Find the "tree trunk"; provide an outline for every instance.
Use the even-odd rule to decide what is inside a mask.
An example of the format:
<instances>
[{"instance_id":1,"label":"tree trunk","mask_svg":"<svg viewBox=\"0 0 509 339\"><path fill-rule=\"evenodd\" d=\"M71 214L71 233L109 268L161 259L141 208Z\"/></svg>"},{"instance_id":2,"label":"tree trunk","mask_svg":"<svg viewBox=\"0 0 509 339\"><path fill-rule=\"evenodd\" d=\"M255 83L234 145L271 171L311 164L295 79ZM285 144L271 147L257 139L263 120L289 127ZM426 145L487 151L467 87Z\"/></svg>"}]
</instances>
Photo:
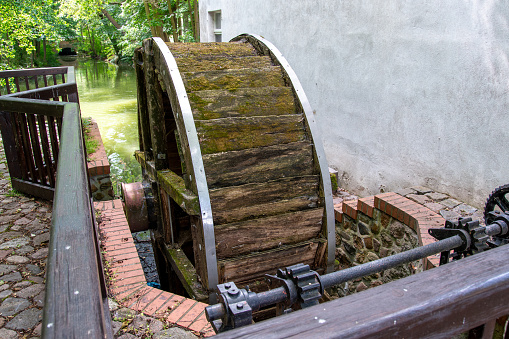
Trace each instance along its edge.
<instances>
[{"instance_id":1,"label":"tree trunk","mask_svg":"<svg viewBox=\"0 0 509 339\"><path fill-rule=\"evenodd\" d=\"M150 12L149 5L147 1L148 0L144 0L144 4L147 20L149 23L152 35L152 36L156 36L156 34L155 27L150 24Z\"/></svg>"},{"instance_id":2,"label":"tree trunk","mask_svg":"<svg viewBox=\"0 0 509 339\"><path fill-rule=\"evenodd\" d=\"M170 13L170 17L173 30L172 34L174 43L179 41L178 38L177 25L175 15L171 6L171 0L167 0L169 15Z\"/></svg>"},{"instance_id":3,"label":"tree trunk","mask_svg":"<svg viewBox=\"0 0 509 339\"><path fill-rule=\"evenodd\" d=\"M198 0L194 0L193 2L194 22L194 37L196 42L199 42L200 40L200 30L199 15L199 11Z\"/></svg>"},{"instance_id":4,"label":"tree trunk","mask_svg":"<svg viewBox=\"0 0 509 339\"><path fill-rule=\"evenodd\" d=\"M113 25L116 29L120 30L122 26L116 22L116 20L103 8L101 8L101 11Z\"/></svg>"},{"instance_id":5,"label":"tree trunk","mask_svg":"<svg viewBox=\"0 0 509 339\"><path fill-rule=\"evenodd\" d=\"M44 36L43 41L43 58L45 65L47 61L46 48L46 39Z\"/></svg>"}]
</instances>

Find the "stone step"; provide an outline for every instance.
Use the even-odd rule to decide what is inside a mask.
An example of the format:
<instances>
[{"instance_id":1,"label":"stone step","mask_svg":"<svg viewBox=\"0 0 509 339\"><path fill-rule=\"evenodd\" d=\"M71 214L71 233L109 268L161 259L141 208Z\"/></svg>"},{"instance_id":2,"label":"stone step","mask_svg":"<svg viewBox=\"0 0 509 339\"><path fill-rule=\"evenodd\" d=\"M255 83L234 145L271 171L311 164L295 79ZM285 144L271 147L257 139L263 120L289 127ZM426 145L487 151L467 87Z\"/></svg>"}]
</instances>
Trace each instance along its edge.
<instances>
[{"instance_id":1,"label":"stone step","mask_svg":"<svg viewBox=\"0 0 509 339\"><path fill-rule=\"evenodd\" d=\"M228 43L229 42L217 43L211 42L213 43L166 43L175 58L190 57L198 57L202 58L211 57L209 58L218 57L237 57L258 56L258 54L254 48L250 44L238 42Z\"/></svg>"},{"instance_id":2,"label":"stone step","mask_svg":"<svg viewBox=\"0 0 509 339\"><path fill-rule=\"evenodd\" d=\"M188 93L195 120L205 120L232 117L272 116L279 115L286 115L295 113L294 97L290 88L286 87L256 87L252 88L241 88L232 91L226 90L205 90L196 92Z\"/></svg>"},{"instance_id":3,"label":"stone step","mask_svg":"<svg viewBox=\"0 0 509 339\"><path fill-rule=\"evenodd\" d=\"M276 87L280 87L285 86L280 68L276 66L260 69L234 69L218 70L198 72L188 72L182 74L185 86L188 92L207 90L225 90L234 91L240 88L263 87L269 86Z\"/></svg>"}]
</instances>

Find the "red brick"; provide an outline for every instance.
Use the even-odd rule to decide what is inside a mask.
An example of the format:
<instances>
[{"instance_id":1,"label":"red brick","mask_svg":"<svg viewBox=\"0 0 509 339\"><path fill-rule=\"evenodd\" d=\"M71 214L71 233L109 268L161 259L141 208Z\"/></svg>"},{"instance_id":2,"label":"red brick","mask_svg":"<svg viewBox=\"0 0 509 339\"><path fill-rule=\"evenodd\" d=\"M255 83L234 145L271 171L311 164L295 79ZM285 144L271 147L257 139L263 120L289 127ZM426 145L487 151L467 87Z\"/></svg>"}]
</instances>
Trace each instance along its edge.
<instances>
[{"instance_id":1,"label":"red brick","mask_svg":"<svg viewBox=\"0 0 509 339\"><path fill-rule=\"evenodd\" d=\"M128 242L113 244L106 242L107 243L103 243L102 248L103 250L109 252L110 254L114 254L112 253L122 251L133 248L136 249L133 243L132 242Z\"/></svg>"},{"instance_id":2,"label":"red brick","mask_svg":"<svg viewBox=\"0 0 509 339\"><path fill-rule=\"evenodd\" d=\"M110 262L111 268L117 268L115 267L125 266L133 264L140 263L139 257L135 257L137 258L125 259L111 260Z\"/></svg>"},{"instance_id":3,"label":"red brick","mask_svg":"<svg viewBox=\"0 0 509 339\"><path fill-rule=\"evenodd\" d=\"M204 310L207 305L206 305L202 303L198 302L188 311L186 313L178 322L177 320L177 325L182 326L188 328L200 315L200 314L204 313Z\"/></svg>"},{"instance_id":4,"label":"red brick","mask_svg":"<svg viewBox=\"0 0 509 339\"><path fill-rule=\"evenodd\" d=\"M135 249L133 250L131 250L126 253L122 253L110 256L111 259L109 260L115 261L122 260L126 260L134 258L136 258L139 260L138 254Z\"/></svg>"},{"instance_id":5,"label":"red brick","mask_svg":"<svg viewBox=\"0 0 509 339\"><path fill-rule=\"evenodd\" d=\"M150 303L162 293L162 291L158 289L152 287L148 287L146 288L150 289L148 293L146 293L143 297L139 298L136 302L129 306L131 309L142 312Z\"/></svg>"},{"instance_id":6,"label":"red brick","mask_svg":"<svg viewBox=\"0 0 509 339\"><path fill-rule=\"evenodd\" d=\"M113 285L116 286L121 287L121 286L134 284L139 282L141 283L145 283L146 285L146 279L144 275L136 275L138 276L133 276L128 278L120 279L119 279L112 281Z\"/></svg>"},{"instance_id":7,"label":"red brick","mask_svg":"<svg viewBox=\"0 0 509 339\"><path fill-rule=\"evenodd\" d=\"M215 331L213 330L211 326L207 327L209 328L203 329L204 330L200 331L200 334L204 337L208 337L216 335Z\"/></svg>"},{"instance_id":8,"label":"red brick","mask_svg":"<svg viewBox=\"0 0 509 339\"><path fill-rule=\"evenodd\" d=\"M111 268L111 272L112 270L113 274L117 274L129 272L132 274L135 274L131 271L139 270L143 271L143 269L141 265L142 264L138 262L137 264L122 266Z\"/></svg>"},{"instance_id":9,"label":"red brick","mask_svg":"<svg viewBox=\"0 0 509 339\"><path fill-rule=\"evenodd\" d=\"M144 313L150 316L154 315L160 308L172 298L173 294L165 291L162 291L162 293L152 300L152 302L148 304L146 308L144 309Z\"/></svg>"},{"instance_id":10,"label":"red brick","mask_svg":"<svg viewBox=\"0 0 509 339\"><path fill-rule=\"evenodd\" d=\"M118 281L125 279L127 279L139 276L144 274L143 269L135 271L119 272L113 272L113 277Z\"/></svg>"},{"instance_id":11,"label":"red brick","mask_svg":"<svg viewBox=\"0 0 509 339\"><path fill-rule=\"evenodd\" d=\"M335 220L339 222L342 222L343 220L343 214L342 210L335 209L334 213L335 215Z\"/></svg>"},{"instance_id":12,"label":"red brick","mask_svg":"<svg viewBox=\"0 0 509 339\"><path fill-rule=\"evenodd\" d=\"M199 316L188 328L193 331L200 332L205 329L208 329L208 327L210 324L206 318L205 314L203 311Z\"/></svg>"},{"instance_id":13,"label":"red brick","mask_svg":"<svg viewBox=\"0 0 509 339\"><path fill-rule=\"evenodd\" d=\"M385 192L387 193L382 193L375 195L375 198L383 199L388 198L395 195L399 196L399 195L393 192Z\"/></svg>"},{"instance_id":14,"label":"red brick","mask_svg":"<svg viewBox=\"0 0 509 339\"><path fill-rule=\"evenodd\" d=\"M127 296L123 298L122 303L124 305L127 307L136 303L144 296L151 291L152 287L149 287L145 285L144 287Z\"/></svg>"},{"instance_id":15,"label":"red brick","mask_svg":"<svg viewBox=\"0 0 509 339\"><path fill-rule=\"evenodd\" d=\"M134 284L129 285L119 286L113 285L115 284L110 285L108 289L112 295L117 295L123 292L127 292L127 291L136 289L140 287L146 286L147 285L143 282L139 282Z\"/></svg>"},{"instance_id":16,"label":"red brick","mask_svg":"<svg viewBox=\"0 0 509 339\"><path fill-rule=\"evenodd\" d=\"M136 285L136 287L135 288L126 290L120 293L114 294L115 300L120 301L118 302L123 301L133 294L139 290L147 286L143 284L139 284L141 285Z\"/></svg>"},{"instance_id":17,"label":"red brick","mask_svg":"<svg viewBox=\"0 0 509 339\"><path fill-rule=\"evenodd\" d=\"M161 307L160 311L171 311L177 308L180 304L186 300L186 298L175 294L176 295L173 295L171 299Z\"/></svg>"},{"instance_id":18,"label":"red brick","mask_svg":"<svg viewBox=\"0 0 509 339\"><path fill-rule=\"evenodd\" d=\"M172 311L167 319L170 323L176 323L198 302L194 300L190 299L186 299L181 303Z\"/></svg>"},{"instance_id":19,"label":"red brick","mask_svg":"<svg viewBox=\"0 0 509 339\"><path fill-rule=\"evenodd\" d=\"M120 199L115 199L114 201L113 199L114 208L122 209L123 211L123 207L122 202Z\"/></svg>"}]
</instances>

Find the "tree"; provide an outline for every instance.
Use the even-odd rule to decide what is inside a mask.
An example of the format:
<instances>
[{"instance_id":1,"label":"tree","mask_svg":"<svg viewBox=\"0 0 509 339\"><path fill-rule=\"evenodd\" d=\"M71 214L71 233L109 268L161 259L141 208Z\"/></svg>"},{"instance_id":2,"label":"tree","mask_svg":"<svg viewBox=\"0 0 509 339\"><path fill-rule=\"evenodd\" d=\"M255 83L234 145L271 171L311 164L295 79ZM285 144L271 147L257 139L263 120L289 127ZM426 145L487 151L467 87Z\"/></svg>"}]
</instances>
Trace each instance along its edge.
<instances>
[{"instance_id":1,"label":"tree","mask_svg":"<svg viewBox=\"0 0 509 339\"><path fill-rule=\"evenodd\" d=\"M58 32L65 32L66 23L62 19L58 17L58 4L51 0L1 0L0 5L0 69L25 67L30 66L48 64L47 55L48 42L54 45L58 40L59 36Z\"/></svg>"}]
</instances>

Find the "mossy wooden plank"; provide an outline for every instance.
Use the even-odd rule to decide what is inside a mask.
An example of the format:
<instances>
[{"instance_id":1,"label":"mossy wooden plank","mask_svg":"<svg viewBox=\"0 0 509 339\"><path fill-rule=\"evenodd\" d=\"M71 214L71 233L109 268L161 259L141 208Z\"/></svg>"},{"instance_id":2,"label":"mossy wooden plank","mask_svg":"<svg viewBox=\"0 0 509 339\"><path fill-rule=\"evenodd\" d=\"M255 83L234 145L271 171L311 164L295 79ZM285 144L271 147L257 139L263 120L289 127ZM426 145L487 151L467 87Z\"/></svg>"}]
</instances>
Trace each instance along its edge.
<instances>
[{"instance_id":1,"label":"mossy wooden plank","mask_svg":"<svg viewBox=\"0 0 509 339\"><path fill-rule=\"evenodd\" d=\"M218 258L229 258L249 253L262 251L279 247L283 245L288 245L312 239L319 236L322 226L323 207L262 218L248 220L240 222L217 226L215 227L216 247L216 251Z\"/></svg>"},{"instance_id":2,"label":"mossy wooden plank","mask_svg":"<svg viewBox=\"0 0 509 339\"><path fill-rule=\"evenodd\" d=\"M148 161L146 158L145 152L139 151L135 151L134 155L136 159L140 165L146 172L147 175L153 180L157 180L157 172L155 169L155 165L154 161Z\"/></svg>"},{"instance_id":3,"label":"mossy wooden plank","mask_svg":"<svg viewBox=\"0 0 509 339\"><path fill-rule=\"evenodd\" d=\"M275 215L317 207L319 199L319 176L305 176L303 177L286 178L260 183L256 183L210 190L209 192L214 220L214 224L217 225L241 221L247 219Z\"/></svg>"},{"instance_id":4,"label":"mossy wooden plank","mask_svg":"<svg viewBox=\"0 0 509 339\"><path fill-rule=\"evenodd\" d=\"M187 189L183 178L171 171L166 170L164 171L158 171L158 183L179 206L190 215L200 215L200 210L199 205L198 196L191 191Z\"/></svg>"},{"instance_id":5,"label":"mossy wooden plank","mask_svg":"<svg viewBox=\"0 0 509 339\"><path fill-rule=\"evenodd\" d=\"M175 58L198 56L213 56L234 57L255 56L259 55L253 47L247 43L218 43L213 42L209 43L166 43Z\"/></svg>"},{"instance_id":6,"label":"mossy wooden plank","mask_svg":"<svg viewBox=\"0 0 509 339\"><path fill-rule=\"evenodd\" d=\"M206 90L189 93L189 98L193 112L194 118L198 120L205 120L229 117L270 116L287 115L295 113L294 98L290 88L286 87L255 87L253 88L240 88L236 90Z\"/></svg>"},{"instance_id":7,"label":"mossy wooden plank","mask_svg":"<svg viewBox=\"0 0 509 339\"><path fill-rule=\"evenodd\" d=\"M203 160L209 189L253 183L259 183L286 177L293 177L313 174L313 153L312 145L305 141L258 148L204 155Z\"/></svg>"},{"instance_id":8,"label":"mossy wooden plank","mask_svg":"<svg viewBox=\"0 0 509 339\"><path fill-rule=\"evenodd\" d=\"M205 56L196 56L188 58L175 58L180 72L190 72L207 71L218 70L233 69L256 68L265 68L273 66L269 57L257 56L235 57L224 57L220 56L216 57L212 57L203 55Z\"/></svg>"},{"instance_id":9,"label":"mossy wooden plank","mask_svg":"<svg viewBox=\"0 0 509 339\"><path fill-rule=\"evenodd\" d=\"M271 86L274 87L281 87L285 85L282 76L281 69L277 67L264 68L266 69L218 70L203 72L190 72L182 74L186 89L189 92L205 90L218 90L220 89L232 91L240 88L261 87Z\"/></svg>"},{"instance_id":10,"label":"mossy wooden plank","mask_svg":"<svg viewBox=\"0 0 509 339\"><path fill-rule=\"evenodd\" d=\"M196 300L204 302L208 300L208 296L202 285L198 281L197 273L194 267L183 251L179 248L173 248L167 245L166 246L166 257L172 266L178 277L185 289L188 293L190 297Z\"/></svg>"},{"instance_id":11,"label":"mossy wooden plank","mask_svg":"<svg viewBox=\"0 0 509 339\"><path fill-rule=\"evenodd\" d=\"M302 121L303 118L301 114L291 114L293 115L258 117L242 117L195 121L202 154L207 154L240 150L245 149L282 144L307 140Z\"/></svg>"},{"instance_id":12,"label":"mossy wooden plank","mask_svg":"<svg viewBox=\"0 0 509 339\"><path fill-rule=\"evenodd\" d=\"M264 278L265 274L276 274L277 268L284 268L295 264L302 263L311 265L313 264L319 241L313 242L306 242L302 244L298 244L293 246L284 246L275 250L267 251L228 260L218 260L219 281L222 283L229 281L233 281L241 286L246 282Z\"/></svg>"}]
</instances>

